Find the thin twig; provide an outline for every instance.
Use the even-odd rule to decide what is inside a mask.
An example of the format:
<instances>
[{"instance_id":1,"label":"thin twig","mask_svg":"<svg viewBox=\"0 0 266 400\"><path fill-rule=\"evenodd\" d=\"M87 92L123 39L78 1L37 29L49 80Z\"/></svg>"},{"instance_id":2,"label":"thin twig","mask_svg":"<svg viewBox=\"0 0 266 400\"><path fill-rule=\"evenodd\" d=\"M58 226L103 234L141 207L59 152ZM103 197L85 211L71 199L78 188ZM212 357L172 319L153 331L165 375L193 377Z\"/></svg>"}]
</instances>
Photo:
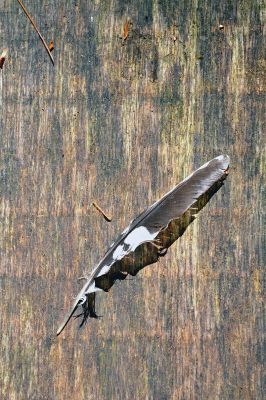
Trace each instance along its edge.
<instances>
[{"instance_id":1,"label":"thin twig","mask_svg":"<svg viewBox=\"0 0 266 400\"><path fill-rule=\"evenodd\" d=\"M104 218L107 222L111 222L112 218L108 217L102 209L98 206L96 202L93 202L92 205L102 214Z\"/></svg>"},{"instance_id":2,"label":"thin twig","mask_svg":"<svg viewBox=\"0 0 266 400\"><path fill-rule=\"evenodd\" d=\"M41 40L51 60L54 66L54 60L49 48L45 40L38 29L34 21L26 9L21 0L17 0L21 6L24 12L29 19L34 28Z\"/></svg>"}]
</instances>

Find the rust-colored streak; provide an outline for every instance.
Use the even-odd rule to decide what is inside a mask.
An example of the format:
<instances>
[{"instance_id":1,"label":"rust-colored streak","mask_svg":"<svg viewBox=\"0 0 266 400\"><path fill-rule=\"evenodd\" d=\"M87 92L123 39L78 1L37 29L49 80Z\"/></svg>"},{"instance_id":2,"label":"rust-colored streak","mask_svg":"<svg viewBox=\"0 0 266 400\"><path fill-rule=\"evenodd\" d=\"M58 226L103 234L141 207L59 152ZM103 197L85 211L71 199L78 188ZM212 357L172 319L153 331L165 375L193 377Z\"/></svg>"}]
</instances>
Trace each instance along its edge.
<instances>
[{"instance_id":1,"label":"rust-colored streak","mask_svg":"<svg viewBox=\"0 0 266 400\"><path fill-rule=\"evenodd\" d=\"M229 167L225 170L225 174L228 175L229 173Z\"/></svg>"},{"instance_id":2,"label":"rust-colored streak","mask_svg":"<svg viewBox=\"0 0 266 400\"><path fill-rule=\"evenodd\" d=\"M129 32L129 22L128 19L124 25L123 32L123 37L124 41L127 40Z\"/></svg>"}]
</instances>

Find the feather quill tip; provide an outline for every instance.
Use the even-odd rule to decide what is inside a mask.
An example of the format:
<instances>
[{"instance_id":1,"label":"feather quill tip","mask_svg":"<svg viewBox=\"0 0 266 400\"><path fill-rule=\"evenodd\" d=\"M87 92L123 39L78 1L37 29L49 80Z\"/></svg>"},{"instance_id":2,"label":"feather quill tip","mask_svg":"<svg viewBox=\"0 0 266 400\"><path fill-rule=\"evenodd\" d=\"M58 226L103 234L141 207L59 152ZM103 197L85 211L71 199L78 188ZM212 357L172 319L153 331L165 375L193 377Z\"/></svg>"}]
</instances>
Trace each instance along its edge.
<instances>
[{"instance_id":1,"label":"feather quill tip","mask_svg":"<svg viewBox=\"0 0 266 400\"><path fill-rule=\"evenodd\" d=\"M71 318L77 309L78 307L79 298L74 304L71 310L66 316L63 322L60 326L56 333L57 337L60 334L68 323Z\"/></svg>"}]
</instances>

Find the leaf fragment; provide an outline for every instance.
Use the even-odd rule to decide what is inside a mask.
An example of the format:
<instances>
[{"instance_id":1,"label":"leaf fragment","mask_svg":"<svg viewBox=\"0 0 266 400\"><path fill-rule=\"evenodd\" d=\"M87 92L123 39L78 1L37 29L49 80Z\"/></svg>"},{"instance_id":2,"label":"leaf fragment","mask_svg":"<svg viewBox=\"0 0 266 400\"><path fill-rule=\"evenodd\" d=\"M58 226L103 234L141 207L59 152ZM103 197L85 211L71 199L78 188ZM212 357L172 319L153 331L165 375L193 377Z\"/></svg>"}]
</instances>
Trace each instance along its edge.
<instances>
[{"instance_id":1,"label":"leaf fragment","mask_svg":"<svg viewBox=\"0 0 266 400\"><path fill-rule=\"evenodd\" d=\"M49 49L51 53L54 49L54 43L51 39L49 46Z\"/></svg>"},{"instance_id":2,"label":"leaf fragment","mask_svg":"<svg viewBox=\"0 0 266 400\"><path fill-rule=\"evenodd\" d=\"M129 22L128 19L124 25L123 34L123 39L124 41L127 40L129 32Z\"/></svg>"}]
</instances>

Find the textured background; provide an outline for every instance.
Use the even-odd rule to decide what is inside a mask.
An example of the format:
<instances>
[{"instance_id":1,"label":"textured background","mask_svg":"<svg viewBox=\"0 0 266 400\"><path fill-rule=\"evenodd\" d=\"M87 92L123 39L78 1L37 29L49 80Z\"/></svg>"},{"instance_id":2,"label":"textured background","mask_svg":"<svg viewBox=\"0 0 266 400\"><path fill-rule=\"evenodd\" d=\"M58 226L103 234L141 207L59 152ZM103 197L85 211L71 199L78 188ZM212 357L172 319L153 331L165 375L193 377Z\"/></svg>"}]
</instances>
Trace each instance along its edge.
<instances>
[{"instance_id":1,"label":"textured background","mask_svg":"<svg viewBox=\"0 0 266 400\"><path fill-rule=\"evenodd\" d=\"M54 67L32 27L15 0L0 0L0 47L9 47L9 56L0 75L0 325L1 356L0 361L0 398L4 400L91 400L262 399L262 343L262 272L263 262L262 199L265 170L263 131L265 127L265 74L263 18L262 1L123 0L67 1L25 0L25 4L48 42L55 40ZM82 331L73 320L60 337L56 338L55 333L79 288L77 278L93 267L116 236L134 216L204 162L222 152L231 156L231 172L225 185L181 238L158 264L146 268L133 280L116 284L109 294L98 295L97 310L105 318L90 321ZM110 225L90 206L95 200L114 217ZM123 26L130 19L128 39L123 40Z\"/></svg>"}]
</instances>

